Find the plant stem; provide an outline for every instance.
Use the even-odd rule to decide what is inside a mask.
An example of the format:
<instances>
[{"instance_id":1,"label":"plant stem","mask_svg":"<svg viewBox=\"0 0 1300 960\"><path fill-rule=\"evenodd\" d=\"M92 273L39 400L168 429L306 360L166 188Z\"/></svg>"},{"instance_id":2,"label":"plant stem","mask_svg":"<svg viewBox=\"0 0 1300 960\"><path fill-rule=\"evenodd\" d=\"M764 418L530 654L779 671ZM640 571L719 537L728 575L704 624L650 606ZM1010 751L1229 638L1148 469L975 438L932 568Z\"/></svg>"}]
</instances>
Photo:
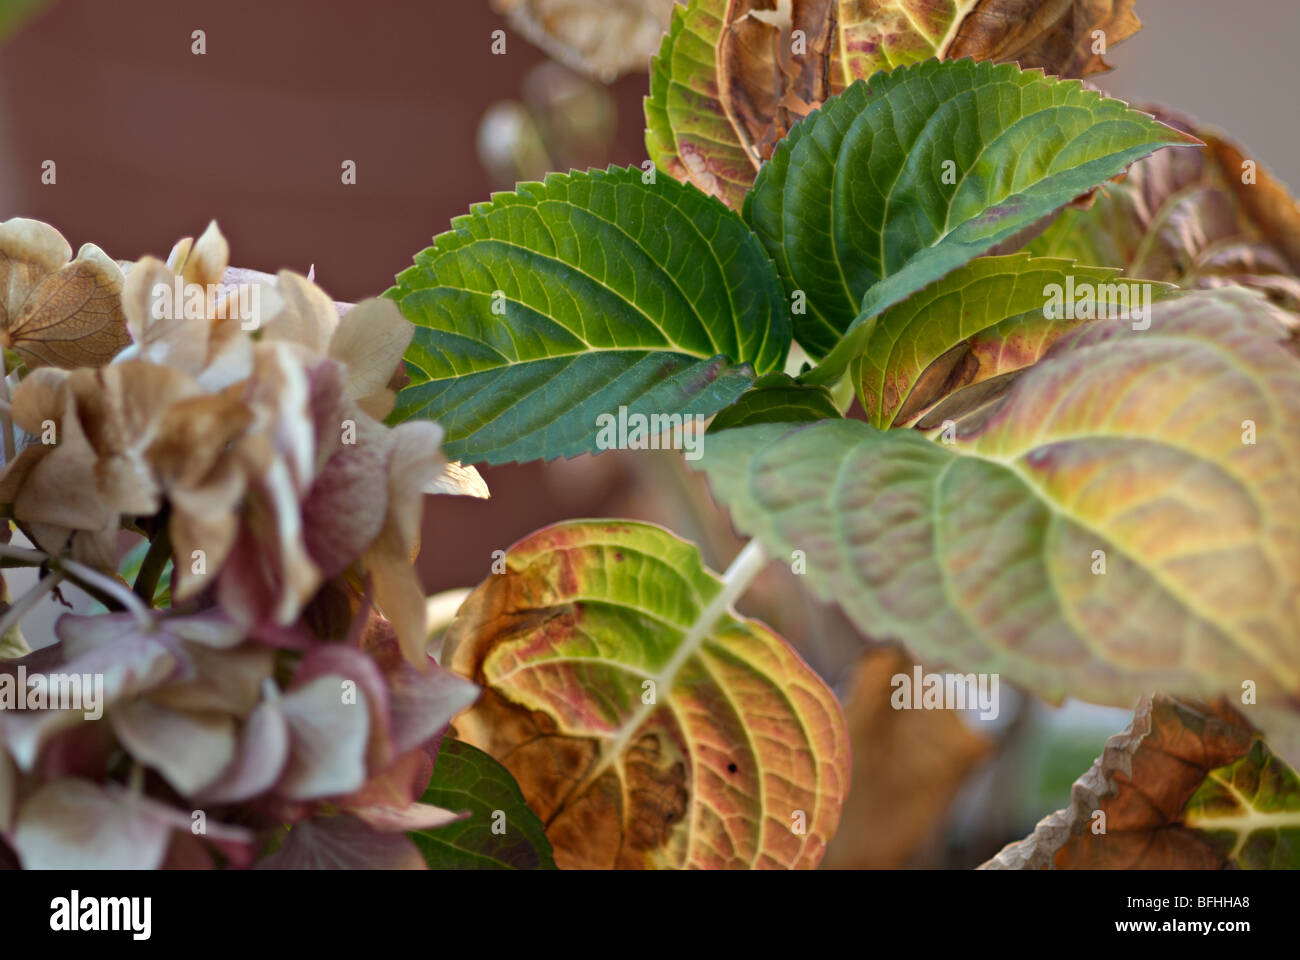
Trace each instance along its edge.
<instances>
[{"instance_id":1,"label":"plant stem","mask_svg":"<svg viewBox=\"0 0 1300 960\"><path fill-rule=\"evenodd\" d=\"M141 598L146 604L151 605L162 573L171 554L171 545L165 521L163 525L155 535L143 560L133 588L135 595Z\"/></svg>"},{"instance_id":2,"label":"plant stem","mask_svg":"<svg viewBox=\"0 0 1300 960\"><path fill-rule=\"evenodd\" d=\"M6 408L3 416L0 420L0 430L3 434L4 462L6 466L13 462L15 455L15 440L9 407L10 399L10 393L7 378L8 374L7 367L2 348L0 348L0 398L4 403Z\"/></svg>"},{"instance_id":3,"label":"plant stem","mask_svg":"<svg viewBox=\"0 0 1300 960\"><path fill-rule=\"evenodd\" d=\"M23 562L28 565L36 565L46 562L49 558L47 554L42 551L0 543L0 558L10 559Z\"/></svg>"},{"instance_id":4,"label":"plant stem","mask_svg":"<svg viewBox=\"0 0 1300 960\"><path fill-rule=\"evenodd\" d=\"M66 577L62 571L55 570L48 575L38 580L34 587L12 604L0 618L0 637L4 636L11 629L18 624L37 602L53 590Z\"/></svg>"},{"instance_id":5,"label":"plant stem","mask_svg":"<svg viewBox=\"0 0 1300 960\"><path fill-rule=\"evenodd\" d=\"M154 625L151 609L147 606L119 580L101 573L79 562L64 558L58 561L58 566L79 584L84 587L93 587L117 600L121 605L135 616L140 626L146 630L152 630Z\"/></svg>"}]
</instances>

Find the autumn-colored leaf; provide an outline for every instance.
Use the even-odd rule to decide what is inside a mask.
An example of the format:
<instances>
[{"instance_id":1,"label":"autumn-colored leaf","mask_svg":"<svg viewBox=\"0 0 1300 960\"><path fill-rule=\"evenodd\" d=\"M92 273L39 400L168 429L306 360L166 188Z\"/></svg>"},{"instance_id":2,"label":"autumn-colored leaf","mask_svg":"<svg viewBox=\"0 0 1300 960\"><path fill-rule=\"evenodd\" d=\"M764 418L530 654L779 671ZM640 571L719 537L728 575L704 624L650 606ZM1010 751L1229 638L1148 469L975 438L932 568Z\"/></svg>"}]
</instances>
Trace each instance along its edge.
<instances>
[{"instance_id":1,"label":"autumn-colored leaf","mask_svg":"<svg viewBox=\"0 0 1300 960\"><path fill-rule=\"evenodd\" d=\"M1300 777L1268 748L1248 721L1225 700L1212 705L1159 696L1141 699L1129 729L1109 739L1101 757L1074 785L1070 806L1043 819L1028 838L1008 845L982 869L1145 869L1300 868Z\"/></svg>"},{"instance_id":2,"label":"autumn-colored leaf","mask_svg":"<svg viewBox=\"0 0 1300 960\"><path fill-rule=\"evenodd\" d=\"M1001 675L1053 700L1071 696L1121 706L1150 688L1206 697L1227 693L1247 678L1276 699L1300 695L1296 623L1300 613L1300 528L1293 502L1300 477L1300 444L1289 424L1300 418L1300 365L1278 311L1252 290L1228 287L1180 294L1154 303L1147 329L1120 320L1087 324L1065 337L1019 379L982 423L934 442L914 430L877 430L855 419L746 426L710 435L700 464L740 531L760 538L773 555L807 554L806 584L819 598L839 603L861 631L879 639L898 639L923 658Z\"/></svg>"},{"instance_id":3,"label":"autumn-colored leaf","mask_svg":"<svg viewBox=\"0 0 1300 960\"><path fill-rule=\"evenodd\" d=\"M1121 268L1129 277L1170 282L1189 287L1211 287L1233 282L1261 289L1277 304L1300 312L1300 205L1260 162L1239 145L1188 118L1162 108L1143 107L1167 125L1193 135L1207 143L1204 150L1163 150L1133 164L1122 182L1103 185L1091 205L1068 208L1026 248L1036 255L1073 257L1089 263Z\"/></svg>"},{"instance_id":4,"label":"autumn-colored leaf","mask_svg":"<svg viewBox=\"0 0 1300 960\"><path fill-rule=\"evenodd\" d=\"M653 55L668 24L670 11L676 0L492 0L492 8L506 17L509 25L556 59L573 69L609 83L625 72L645 69L649 57Z\"/></svg>"},{"instance_id":5,"label":"autumn-colored leaf","mask_svg":"<svg viewBox=\"0 0 1300 960\"><path fill-rule=\"evenodd\" d=\"M1068 283L1095 291L1094 313L1101 316L1118 315L1118 309L1129 312L1130 285L1116 282L1115 268L1096 268L1056 258L1032 258L1024 254L979 258L955 270L875 318L852 367L853 382L870 421L880 427L905 424L952 391L1035 364L1057 339L1088 320L1050 317L1044 309L1045 291L1054 285L1063 291ZM1165 287L1151 293L1163 295Z\"/></svg>"},{"instance_id":6,"label":"autumn-colored leaf","mask_svg":"<svg viewBox=\"0 0 1300 960\"><path fill-rule=\"evenodd\" d=\"M695 0L672 12L671 26L651 67L651 91L645 102L648 156L661 168L738 208L757 171L794 124L857 79L930 58L1017 61L1026 69L1040 67L1052 76L1076 78L1107 68L1095 52L1095 30L1104 30L1107 44L1120 42L1139 28L1130 0L824 0Z\"/></svg>"},{"instance_id":7,"label":"autumn-colored leaf","mask_svg":"<svg viewBox=\"0 0 1300 960\"><path fill-rule=\"evenodd\" d=\"M935 832L959 788L976 765L989 754L991 746L987 738L970 729L955 712L948 710L896 710L891 706L892 678L899 674L912 675L914 660L897 646L879 646L867 652L860 662L845 712L851 738L853 773L841 826L830 845L822 867L837 869L891 869L905 866L921 844Z\"/></svg>"},{"instance_id":8,"label":"autumn-colored leaf","mask_svg":"<svg viewBox=\"0 0 1300 960\"><path fill-rule=\"evenodd\" d=\"M703 566L697 549L657 526L628 522L574 521L545 528L510 548L504 573L491 576L468 598L447 635L443 663L482 684L483 699L455 721L456 736L498 758L515 777L531 809L541 817L560 868L815 867L835 829L849 779L848 739L838 702L822 681L767 627L728 612L725 585Z\"/></svg>"}]
</instances>

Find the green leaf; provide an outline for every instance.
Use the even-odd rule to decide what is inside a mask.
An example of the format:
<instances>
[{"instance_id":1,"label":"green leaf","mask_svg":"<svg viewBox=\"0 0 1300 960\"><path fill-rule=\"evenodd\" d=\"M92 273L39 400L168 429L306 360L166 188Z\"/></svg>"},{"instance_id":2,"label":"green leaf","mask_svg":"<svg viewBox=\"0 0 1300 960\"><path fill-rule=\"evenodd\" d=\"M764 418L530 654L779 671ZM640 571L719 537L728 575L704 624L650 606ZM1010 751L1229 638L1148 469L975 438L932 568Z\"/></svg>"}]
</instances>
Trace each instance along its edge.
<instances>
[{"instance_id":1,"label":"green leaf","mask_svg":"<svg viewBox=\"0 0 1300 960\"><path fill-rule=\"evenodd\" d=\"M48 0L4 0L0 5L0 40L7 38L9 34L16 30L36 13L40 8L46 4Z\"/></svg>"},{"instance_id":2,"label":"green leaf","mask_svg":"<svg viewBox=\"0 0 1300 960\"><path fill-rule=\"evenodd\" d=\"M852 378L870 422L879 427L888 427L906 406L912 418L954 389L1031 365L1060 337L1085 321L1073 308L1054 317L1047 309L1054 295L1073 306L1085 290L1091 298L1087 316L1116 316L1133 308L1140 313L1144 288L1148 297L1162 296L1172 288L1163 284L1115 283L1117 269L1080 266L1070 259L1036 258L1023 254L975 259L864 324L861 355L852 363ZM945 364L936 369L933 364L955 347L979 335L984 334L973 348L948 356ZM925 373L935 382L919 384Z\"/></svg>"},{"instance_id":3,"label":"green leaf","mask_svg":"<svg viewBox=\"0 0 1300 960\"><path fill-rule=\"evenodd\" d=\"M731 610L730 602L762 565L762 553L750 547L722 580L704 566L697 548L654 525L624 521L570 521L539 530L507 551L504 573L489 576L464 603L446 638L445 665L482 685L481 700L455 720L456 735L499 758L515 777L530 807L542 817L561 869L816 867L837 824L849 777L848 735L837 699L821 680L772 630Z\"/></svg>"},{"instance_id":4,"label":"green leaf","mask_svg":"<svg viewBox=\"0 0 1300 960\"><path fill-rule=\"evenodd\" d=\"M1249 754L1229 766L1211 771L1188 804L1184 814L1185 824L1204 833L1226 861L1245 869L1300 869L1300 775L1274 754L1262 740L1256 740Z\"/></svg>"},{"instance_id":5,"label":"green leaf","mask_svg":"<svg viewBox=\"0 0 1300 960\"><path fill-rule=\"evenodd\" d=\"M1149 330L1114 321L1088 324L1063 339L1047 357L1020 377L992 415L953 443L934 443L912 430L879 431L856 420L746 427L711 436L701 461L717 499L729 507L736 525L780 556L805 551L809 586L822 598L837 601L866 635L899 639L921 657L1000 675L1050 698L1069 696L1120 706L1151 687L1194 695L1238 690L1244 678L1275 695L1300 694L1300 531L1293 499L1300 484L1300 366L1279 311L1246 289L1232 287L1174 297L1154 305Z\"/></svg>"},{"instance_id":6,"label":"green leaf","mask_svg":"<svg viewBox=\"0 0 1300 960\"><path fill-rule=\"evenodd\" d=\"M571 456L597 450L597 416L627 406L630 414L713 414L736 399L757 374L782 368L791 337L787 309L768 257L740 219L719 202L665 176L645 185L639 169L614 169L549 176L544 183L526 183L473 208L417 258L388 293L417 328L406 358L410 383L399 394L392 423L416 417L436 419L448 433L443 447L450 460L496 463Z\"/></svg>"},{"instance_id":7,"label":"green leaf","mask_svg":"<svg viewBox=\"0 0 1300 960\"><path fill-rule=\"evenodd\" d=\"M411 836L432 869L555 869L553 854L542 823L526 803L514 777L492 757L469 744L446 737L441 743L433 775L421 802L457 812L469 811L469 817L438 828L412 832Z\"/></svg>"},{"instance_id":8,"label":"green leaf","mask_svg":"<svg viewBox=\"0 0 1300 960\"><path fill-rule=\"evenodd\" d=\"M825 387L802 384L783 373L768 375L761 379L734 404L719 413L709 425L710 433L758 423L795 423L842 417L830 392Z\"/></svg>"},{"instance_id":9,"label":"green leaf","mask_svg":"<svg viewBox=\"0 0 1300 960\"><path fill-rule=\"evenodd\" d=\"M760 173L743 213L765 244L789 292L804 291L808 312L796 317L795 339L815 358L826 358L809 379L823 384L835 380L859 351L862 326L872 317L1015 234L1162 145L1197 142L1114 100L1106 99L1075 81L1059 81L1019 67L964 61L927 61L856 83L792 130Z\"/></svg>"}]
</instances>

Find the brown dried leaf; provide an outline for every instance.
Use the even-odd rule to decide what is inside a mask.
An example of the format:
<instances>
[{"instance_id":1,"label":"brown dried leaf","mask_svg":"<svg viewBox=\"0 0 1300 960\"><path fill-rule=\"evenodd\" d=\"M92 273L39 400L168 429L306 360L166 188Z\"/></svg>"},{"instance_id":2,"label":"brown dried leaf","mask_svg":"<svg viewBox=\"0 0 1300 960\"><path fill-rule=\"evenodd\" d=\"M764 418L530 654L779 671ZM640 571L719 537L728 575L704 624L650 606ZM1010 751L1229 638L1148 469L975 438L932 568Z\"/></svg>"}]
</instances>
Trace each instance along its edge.
<instances>
[{"instance_id":1,"label":"brown dried leaf","mask_svg":"<svg viewBox=\"0 0 1300 960\"><path fill-rule=\"evenodd\" d=\"M1074 784L1070 806L1043 819L1028 838L1009 845L980 869L1117 869L1218 869L1228 865L1219 848L1205 834L1185 824L1186 807L1211 772L1244 758L1258 739L1253 726L1224 699L1212 705L1158 695L1140 701L1129 729L1110 738L1096 764ZM1104 833L1094 832L1098 810L1105 814Z\"/></svg>"},{"instance_id":2,"label":"brown dried leaf","mask_svg":"<svg viewBox=\"0 0 1300 960\"><path fill-rule=\"evenodd\" d=\"M1081 77L1107 68L1094 49L1094 30L1104 30L1107 45L1120 42L1141 27L1132 11L1134 0L751 0L695 0L676 12L651 69L651 91L646 103L648 153L658 167L739 209L758 168L797 121L860 78L930 58L1012 61L1062 77Z\"/></svg>"},{"instance_id":3,"label":"brown dried leaf","mask_svg":"<svg viewBox=\"0 0 1300 960\"><path fill-rule=\"evenodd\" d=\"M1136 0L983 0L968 14L943 55L952 60L965 56L1004 62L1016 60L1023 69L1042 68L1048 74L1076 78L1111 69L1094 48L1103 50L1135 34L1142 26L1134 10Z\"/></svg>"},{"instance_id":4,"label":"brown dried leaf","mask_svg":"<svg viewBox=\"0 0 1300 960\"><path fill-rule=\"evenodd\" d=\"M902 867L938 826L958 789L972 770L992 750L988 739L968 728L952 710L896 710L891 707L892 677L901 673L911 676L914 660L898 647L883 646L870 650L861 660L845 712L850 735L853 773L840 828L829 845L823 867L835 869L892 869Z\"/></svg>"}]
</instances>

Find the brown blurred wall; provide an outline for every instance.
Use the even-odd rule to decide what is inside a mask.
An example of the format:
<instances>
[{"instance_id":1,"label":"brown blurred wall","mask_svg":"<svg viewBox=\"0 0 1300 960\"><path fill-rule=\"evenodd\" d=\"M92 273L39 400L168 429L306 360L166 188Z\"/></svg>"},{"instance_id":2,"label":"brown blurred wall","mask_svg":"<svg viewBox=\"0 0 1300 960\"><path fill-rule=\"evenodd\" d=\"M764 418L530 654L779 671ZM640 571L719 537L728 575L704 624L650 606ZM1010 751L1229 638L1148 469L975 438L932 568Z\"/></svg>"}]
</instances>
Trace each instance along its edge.
<instances>
[{"instance_id":1,"label":"brown blurred wall","mask_svg":"<svg viewBox=\"0 0 1300 960\"><path fill-rule=\"evenodd\" d=\"M215 217L230 240L235 264L264 270L316 268L316 279L338 300L352 300L381 293L432 237L492 189L474 154L477 119L492 101L519 97L522 76L544 57L519 37L510 35L507 56L490 54L490 32L505 25L482 0L183 0L55 0L0 47L0 219L20 215L48 220L75 245L91 240L122 260L167 252L175 238L196 234ZM1146 29L1109 53L1117 70L1100 81L1119 97L1161 100L1231 130L1286 181L1300 185L1300 129L1294 121L1297 69L1291 46L1300 34L1300 5L1289 0L1139 0ZM486 471L495 498L488 503L430 498L421 571L430 590L474 583L489 570L490 554L552 519L639 510L628 498L628 457L608 454L557 469L531 465ZM620 118L611 161L638 164L644 157L641 105L647 78L637 73L614 85ZM346 187L340 177L343 160L356 161L357 183ZM41 163L57 162L57 184L41 185ZM206 31L206 55L190 52L195 29Z\"/></svg>"}]
</instances>

